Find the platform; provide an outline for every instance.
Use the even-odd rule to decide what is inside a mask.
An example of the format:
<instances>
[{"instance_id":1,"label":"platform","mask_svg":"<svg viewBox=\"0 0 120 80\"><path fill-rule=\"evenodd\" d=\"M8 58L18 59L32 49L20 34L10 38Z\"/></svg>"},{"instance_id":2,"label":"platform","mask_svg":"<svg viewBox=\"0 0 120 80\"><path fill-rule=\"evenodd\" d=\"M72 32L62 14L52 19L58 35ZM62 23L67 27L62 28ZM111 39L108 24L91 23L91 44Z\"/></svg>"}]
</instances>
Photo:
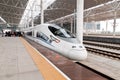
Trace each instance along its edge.
<instances>
[{"instance_id":1,"label":"platform","mask_svg":"<svg viewBox=\"0 0 120 80\"><path fill-rule=\"evenodd\" d=\"M26 50L24 46L21 42L19 38L15 37L0 37L0 80L43 80L43 78L37 67L35 65L33 61L30 56Z\"/></svg>"},{"instance_id":2,"label":"platform","mask_svg":"<svg viewBox=\"0 0 120 80\"><path fill-rule=\"evenodd\" d=\"M37 51L31 48L28 45L25 41L18 37L0 37L0 80L56 80L56 78L58 78L57 80L70 80L68 79L60 73L61 72L56 69L58 68L54 69L52 64L48 63L48 61L45 62L43 57L40 57L40 55L39 53L39 57L36 57L31 56L30 51L27 50L27 48L28 48L33 51L34 51L34 56ZM37 60L42 61L43 63L39 64L40 63L34 61L39 61ZM48 66L46 70L46 68L45 66L41 65L44 63L47 66ZM41 66L45 67L45 68L42 68L42 72L41 70L40 72L41 68L38 67L42 67ZM53 73L54 75L55 73L57 77L54 77ZM43 58L40 60L37 58ZM33 58L35 58L38 59L36 60ZM49 72L50 71L52 72ZM49 74L46 74L47 73Z\"/></svg>"},{"instance_id":3,"label":"platform","mask_svg":"<svg viewBox=\"0 0 120 80\"><path fill-rule=\"evenodd\" d=\"M21 42L19 38L15 37L11 38L13 37L0 37L0 80L43 80L43 78L37 67L35 65L33 61L28 53Z\"/></svg>"}]
</instances>

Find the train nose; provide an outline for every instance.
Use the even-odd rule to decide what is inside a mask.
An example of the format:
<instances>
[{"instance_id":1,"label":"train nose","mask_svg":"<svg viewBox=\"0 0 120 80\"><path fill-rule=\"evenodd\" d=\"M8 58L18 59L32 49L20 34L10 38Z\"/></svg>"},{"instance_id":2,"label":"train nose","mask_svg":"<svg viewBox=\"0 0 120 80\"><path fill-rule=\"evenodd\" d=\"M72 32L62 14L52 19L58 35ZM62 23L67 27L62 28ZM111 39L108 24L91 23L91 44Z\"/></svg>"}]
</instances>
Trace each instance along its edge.
<instances>
[{"instance_id":1,"label":"train nose","mask_svg":"<svg viewBox=\"0 0 120 80\"><path fill-rule=\"evenodd\" d=\"M87 57L87 53L86 49L82 49L84 50L70 50L69 54L69 58L73 59L74 60L80 61L81 60L85 60Z\"/></svg>"}]
</instances>

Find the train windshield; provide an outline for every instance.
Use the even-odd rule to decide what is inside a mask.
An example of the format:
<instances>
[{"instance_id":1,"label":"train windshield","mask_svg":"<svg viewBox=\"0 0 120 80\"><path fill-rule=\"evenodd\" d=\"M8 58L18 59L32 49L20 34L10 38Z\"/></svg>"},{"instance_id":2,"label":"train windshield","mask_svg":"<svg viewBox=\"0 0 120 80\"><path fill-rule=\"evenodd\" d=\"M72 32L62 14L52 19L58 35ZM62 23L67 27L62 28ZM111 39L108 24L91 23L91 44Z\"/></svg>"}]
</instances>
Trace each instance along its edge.
<instances>
[{"instance_id":1,"label":"train windshield","mask_svg":"<svg viewBox=\"0 0 120 80\"><path fill-rule=\"evenodd\" d=\"M59 29L49 26L50 31L56 36L67 38L75 38L75 36L67 30L62 28L59 28Z\"/></svg>"}]
</instances>

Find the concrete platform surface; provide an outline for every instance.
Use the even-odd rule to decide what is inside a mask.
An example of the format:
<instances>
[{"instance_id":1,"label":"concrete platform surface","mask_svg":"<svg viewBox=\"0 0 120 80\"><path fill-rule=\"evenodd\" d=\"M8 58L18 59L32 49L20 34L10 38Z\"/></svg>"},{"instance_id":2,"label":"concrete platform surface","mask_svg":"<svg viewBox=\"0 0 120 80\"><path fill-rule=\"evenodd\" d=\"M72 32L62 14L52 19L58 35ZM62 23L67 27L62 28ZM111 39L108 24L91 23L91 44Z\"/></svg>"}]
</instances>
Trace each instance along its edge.
<instances>
[{"instance_id":1,"label":"concrete platform surface","mask_svg":"<svg viewBox=\"0 0 120 80\"><path fill-rule=\"evenodd\" d=\"M16 37L0 37L0 80L43 80L43 77L36 66L31 57L26 50L24 46L20 40L20 38Z\"/></svg>"}]
</instances>

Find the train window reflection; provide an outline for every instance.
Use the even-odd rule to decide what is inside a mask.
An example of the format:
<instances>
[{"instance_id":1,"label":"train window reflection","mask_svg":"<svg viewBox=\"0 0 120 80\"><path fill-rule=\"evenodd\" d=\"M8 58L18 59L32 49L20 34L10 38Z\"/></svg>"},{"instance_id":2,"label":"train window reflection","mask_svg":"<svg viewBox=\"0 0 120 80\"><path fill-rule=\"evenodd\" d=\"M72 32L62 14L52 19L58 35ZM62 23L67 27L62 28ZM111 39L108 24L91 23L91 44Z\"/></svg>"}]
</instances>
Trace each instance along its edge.
<instances>
[{"instance_id":1,"label":"train window reflection","mask_svg":"<svg viewBox=\"0 0 120 80\"><path fill-rule=\"evenodd\" d=\"M32 36L32 30L31 32L27 32L28 37L29 36Z\"/></svg>"},{"instance_id":2,"label":"train window reflection","mask_svg":"<svg viewBox=\"0 0 120 80\"><path fill-rule=\"evenodd\" d=\"M42 39L46 41L48 41L49 38L44 34L40 32L37 32L37 37Z\"/></svg>"},{"instance_id":3,"label":"train window reflection","mask_svg":"<svg viewBox=\"0 0 120 80\"><path fill-rule=\"evenodd\" d=\"M55 35L60 37L69 38L75 38L75 36L67 30L62 28L59 29L49 26L50 31Z\"/></svg>"}]
</instances>

